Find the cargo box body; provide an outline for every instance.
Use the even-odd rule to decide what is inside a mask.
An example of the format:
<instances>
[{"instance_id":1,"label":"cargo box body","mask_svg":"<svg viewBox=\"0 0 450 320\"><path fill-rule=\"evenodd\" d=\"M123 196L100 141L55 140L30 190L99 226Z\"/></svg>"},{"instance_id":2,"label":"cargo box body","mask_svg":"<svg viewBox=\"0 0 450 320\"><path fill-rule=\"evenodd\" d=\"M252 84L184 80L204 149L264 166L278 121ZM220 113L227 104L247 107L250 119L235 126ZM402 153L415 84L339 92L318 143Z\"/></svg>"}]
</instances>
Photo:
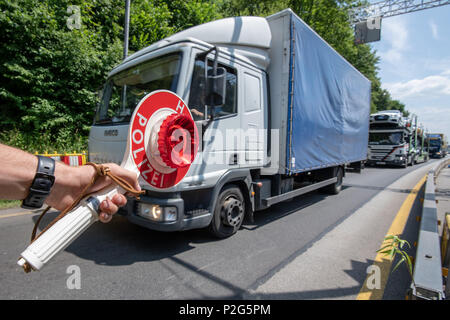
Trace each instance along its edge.
<instances>
[{"instance_id":1,"label":"cargo box body","mask_svg":"<svg viewBox=\"0 0 450 320\"><path fill-rule=\"evenodd\" d=\"M279 130L279 174L290 174L366 160L367 156L371 87L370 81L342 57L305 23L289 9L267 17L272 35L268 73L270 84L270 95L271 103L270 118L271 128Z\"/></svg>"}]
</instances>

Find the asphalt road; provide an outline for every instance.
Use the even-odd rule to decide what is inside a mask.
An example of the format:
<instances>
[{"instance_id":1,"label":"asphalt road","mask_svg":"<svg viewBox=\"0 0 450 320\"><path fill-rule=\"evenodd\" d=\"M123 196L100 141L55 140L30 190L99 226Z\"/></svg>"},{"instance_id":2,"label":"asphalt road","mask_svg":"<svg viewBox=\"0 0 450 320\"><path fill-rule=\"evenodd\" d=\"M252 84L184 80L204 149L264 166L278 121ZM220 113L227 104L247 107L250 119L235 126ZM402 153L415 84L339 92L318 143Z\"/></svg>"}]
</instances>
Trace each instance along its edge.
<instances>
[{"instance_id":1,"label":"asphalt road","mask_svg":"<svg viewBox=\"0 0 450 320\"><path fill-rule=\"evenodd\" d=\"M356 297L367 275L366 270L404 199L434 161L406 168L366 168L362 174L347 173L341 193L335 197L314 192L274 206L267 210L257 213L253 224L245 224L237 234L225 240L215 240L204 230L169 233L151 231L129 223L124 217L116 216L110 224L96 223L41 271L25 274L16 263L19 255L27 245L32 227L39 214L11 215L0 211L0 299L260 299L352 299ZM390 277L385 293L385 299L403 299L408 282L405 272L397 271L398 275ZM371 215L378 205L377 201L366 209L365 205L380 196L388 191L390 197L387 203L379 203L385 214ZM70 288L71 279L70 266L78 266L80 271L80 289ZM405 237L413 242L418 226L413 217L408 221ZM50 213L42 224L48 223L57 213ZM403 177L403 186L389 187Z\"/></svg>"}]
</instances>

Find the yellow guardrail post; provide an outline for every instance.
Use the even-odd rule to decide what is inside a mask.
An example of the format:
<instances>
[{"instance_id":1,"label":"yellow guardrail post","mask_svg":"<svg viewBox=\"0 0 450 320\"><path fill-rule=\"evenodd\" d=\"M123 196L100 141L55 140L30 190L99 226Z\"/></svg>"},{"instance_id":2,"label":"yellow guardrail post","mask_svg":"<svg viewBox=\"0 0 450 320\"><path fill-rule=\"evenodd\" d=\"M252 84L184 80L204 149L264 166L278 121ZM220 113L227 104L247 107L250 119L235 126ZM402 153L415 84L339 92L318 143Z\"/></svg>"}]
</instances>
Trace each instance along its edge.
<instances>
[{"instance_id":1,"label":"yellow guardrail post","mask_svg":"<svg viewBox=\"0 0 450 320\"><path fill-rule=\"evenodd\" d=\"M448 275L448 270L450 267L450 212L446 212L445 219L441 241L442 265L445 272L444 276L446 279L445 291L446 297L450 297L450 285Z\"/></svg>"}]
</instances>

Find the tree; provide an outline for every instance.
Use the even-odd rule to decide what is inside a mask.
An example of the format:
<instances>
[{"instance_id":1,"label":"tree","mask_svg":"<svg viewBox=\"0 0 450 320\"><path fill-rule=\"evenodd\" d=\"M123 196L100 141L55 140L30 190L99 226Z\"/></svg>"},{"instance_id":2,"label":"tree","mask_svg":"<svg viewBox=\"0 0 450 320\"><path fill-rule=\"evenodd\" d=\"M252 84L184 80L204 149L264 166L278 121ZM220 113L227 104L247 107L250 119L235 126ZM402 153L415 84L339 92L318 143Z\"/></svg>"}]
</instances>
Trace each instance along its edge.
<instances>
[{"instance_id":1,"label":"tree","mask_svg":"<svg viewBox=\"0 0 450 320\"><path fill-rule=\"evenodd\" d=\"M88 132L98 100L97 92L111 69L121 61L122 55L124 4L122 0L98 0L94 1L56 0L43 1L33 0L0 0L1 11L0 22L2 47L0 49L0 139L9 144L32 151L43 151L50 148L69 151L72 147L85 148ZM174 32L175 29L168 24L171 14L166 6L152 1L138 0L133 1L131 20L133 26L130 31L130 50L137 50ZM69 28L74 12L79 12L79 26ZM76 10L68 10L70 6L76 6Z\"/></svg>"}]
</instances>

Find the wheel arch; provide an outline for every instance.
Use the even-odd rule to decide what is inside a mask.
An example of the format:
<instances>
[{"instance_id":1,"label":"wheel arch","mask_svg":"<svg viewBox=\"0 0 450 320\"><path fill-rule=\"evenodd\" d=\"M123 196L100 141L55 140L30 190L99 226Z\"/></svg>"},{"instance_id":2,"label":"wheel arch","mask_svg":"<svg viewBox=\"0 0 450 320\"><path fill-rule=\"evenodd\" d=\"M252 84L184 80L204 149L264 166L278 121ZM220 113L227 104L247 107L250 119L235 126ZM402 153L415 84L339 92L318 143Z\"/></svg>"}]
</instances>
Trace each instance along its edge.
<instances>
[{"instance_id":1,"label":"wheel arch","mask_svg":"<svg viewBox=\"0 0 450 320\"><path fill-rule=\"evenodd\" d=\"M213 213L215 208L218 197L223 188L229 185L236 185L241 191L243 195L245 202L245 217L250 219L250 221L253 221L254 201L250 194L252 191L252 180L250 172L250 169L236 169L238 170L229 171L224 174L218 181L216 185L213 190L211 199L209 205L209 211Z\"/></svg>"}]
</instances>

